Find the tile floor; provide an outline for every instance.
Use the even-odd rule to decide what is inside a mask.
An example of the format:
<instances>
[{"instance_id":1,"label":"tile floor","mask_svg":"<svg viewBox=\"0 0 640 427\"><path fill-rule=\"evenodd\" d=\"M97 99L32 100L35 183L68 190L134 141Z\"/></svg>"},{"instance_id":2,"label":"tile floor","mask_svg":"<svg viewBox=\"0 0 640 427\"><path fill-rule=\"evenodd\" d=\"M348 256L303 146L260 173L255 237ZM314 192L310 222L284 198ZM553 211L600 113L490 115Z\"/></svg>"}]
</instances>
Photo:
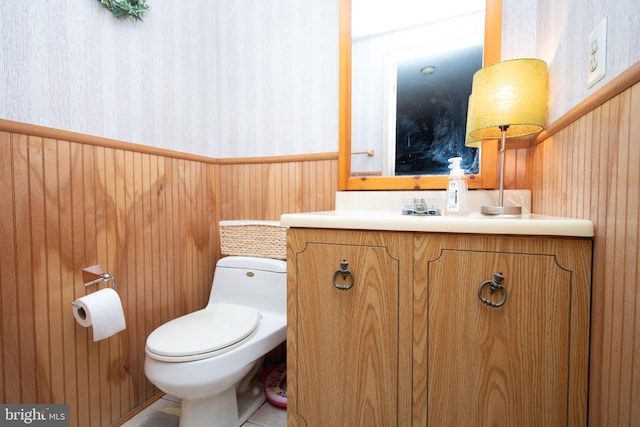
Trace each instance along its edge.
<instances>
[{"instance_id":1,"label":"tile floor","mask_svg":"<svg viewBox=\"0 0 640 427\"><path fill-rule=\"evenodd\" d=\"M156 427L160 425L168 427L178 427L179 411L180 404L179 400L172 396L165 395L127 422L122 425L122 427ZM287 423L286 414L286 409L280 408L265 402L249 419L242 427L286 427Z\"/></svg>"}]
</instances>

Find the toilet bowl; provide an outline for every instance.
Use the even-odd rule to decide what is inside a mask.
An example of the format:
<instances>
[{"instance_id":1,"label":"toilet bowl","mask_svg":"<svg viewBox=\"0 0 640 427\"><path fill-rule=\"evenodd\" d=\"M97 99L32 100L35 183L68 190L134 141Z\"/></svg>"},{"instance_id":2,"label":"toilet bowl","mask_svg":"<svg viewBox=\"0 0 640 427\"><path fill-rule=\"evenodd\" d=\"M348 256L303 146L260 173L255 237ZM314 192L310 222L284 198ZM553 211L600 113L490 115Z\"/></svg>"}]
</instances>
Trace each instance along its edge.
<instances>
[{"instance_id":1,"label":"toilet bowl","mask_svg":"<svg viewBox=\"0 0 640 427\"><path fill-rule=\"evenodd\" d=\"M148 379L161 390L182 399L180 427L225 427L240 426L265 400L262 385L250 382L261 367L263 356L286 339L286 262L279 260L249 257L230 256L220 259L217 263L208 304L205 308L170 321L157 328L148 336L146 344L145 373Z\"/></svg>"}]
</instances>

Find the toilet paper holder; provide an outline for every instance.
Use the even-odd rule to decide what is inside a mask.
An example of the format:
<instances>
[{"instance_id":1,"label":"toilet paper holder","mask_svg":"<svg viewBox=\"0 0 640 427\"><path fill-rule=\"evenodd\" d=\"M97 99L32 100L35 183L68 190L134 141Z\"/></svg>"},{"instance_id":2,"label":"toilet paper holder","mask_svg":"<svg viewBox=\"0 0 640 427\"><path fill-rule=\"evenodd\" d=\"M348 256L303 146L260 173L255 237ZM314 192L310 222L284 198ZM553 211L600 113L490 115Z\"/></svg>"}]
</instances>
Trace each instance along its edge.
<instances>
[{"instance_id":1,"label":"toilet paper holder","mask_svg":"<svg viewBox=\"0 0 640 427\"><path fill-rule=\"evenodd\" d=\"M102 282L106 282L111 281L113 289L117 291L115 279L112 275L103 272L100 264L87 267L82 270L82 274L85 287L91 286Z\"/></svg>"},{"instance_id":2,"label":"toilet paper holder","mask_svg":"<svg viewBox=\"0 0 640 427\"><path fill-rule=\"evenodd\" d=\"M103 273L99 265L94 265L96 266L88 267L82 270L84 283L84 287L87 287L98 284L102 282L110 282L113 288L117 293L117 288L116 284L115 277L107 273ZM75 302L72 302L72 306L78 309L84 314L84 309Z\"/></svg>"},{"instance_id":3,"label":"toilet paper holder","mask_svg":"<svg viewBox=\"0 0 640 427\"><path fill-rule=\"evenodd\" d=\"M115 291L117 291L117 289L115 279L113 276L107 273L102 273L99 277L95 279L85 283L84 284L85 287L91 286L97 284L101 282L106 282L110 281L112 282L112 286Z\"/></svg>"}]
</instances>

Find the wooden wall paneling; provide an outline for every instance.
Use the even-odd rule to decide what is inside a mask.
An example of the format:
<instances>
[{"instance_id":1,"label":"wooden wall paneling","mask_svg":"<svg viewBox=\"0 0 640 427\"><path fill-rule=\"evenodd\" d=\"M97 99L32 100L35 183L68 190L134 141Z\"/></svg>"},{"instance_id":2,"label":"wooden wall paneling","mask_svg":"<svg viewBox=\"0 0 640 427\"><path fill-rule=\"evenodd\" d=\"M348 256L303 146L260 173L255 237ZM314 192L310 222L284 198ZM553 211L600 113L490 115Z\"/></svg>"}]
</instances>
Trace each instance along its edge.
<instances>
[{"instance_id":1,"label":"wooden wall paneling","mask_svg":"<svg viewBox=\"0 0 640 427\"><path fill-rule=\"evenodd\" d=\"M148 253L146 248L144 253L149 254L148 264L149 268L148 276L148 280L145 284L145 289L148 299L151 303L151 309L148 311L152 320L148 325L160 325L162 320L160 295L162 291L162 284L159 270L160 242L158 230L159 226L159 218L157 162L157 156L146 154L143 157L143 167L147 182L145 186L145 194L147 201L145 205L148 210L145 216L145 224L148 230ZM150 333L153 329L147 329L146 334Z\"/></svg>"},{"instance_id":2,"label":"wooden wall paneling","mask_svg":"<svg viewBox=\"0 0 640 427\"><path fill-rule=\"evenodd\" d=\"M44 401L49 399L48 391L50 390L50 370L48 354L49 350L49 328L47 292L47 247L45 222L44 177L44 162L42 138L30 136L27 143L29 169L28 186L30 217L29 215L30 242L29 252L31 275L31 281L25 285L30 289L31 298L23 302L24 306L28 304L33 315L32 323L24 324L31 334L24 337L30 340L29 347L35 350L28 358L35 358L33 362L36 369L30 374L36 377L30 379L35 387L31 396L34 401ZM36 331L43 332L38 335ZM51 216L56 216L52 211Z\"/></svg>"},{"instance_id":3,"label":"wooden wall paneling","mask_svg":"<svg viewBox=\"0 0 640 427\"><path fill-rule=\"evenodd\" d=\"M213 221L209 220L208 210L207 206L210 202L208 192L205 187L208 183L206 171L202 164L197 164L197 184L196 188L197 192L194 196L197 204L196 233L194 237L196 246L199 250L198 253L196 271L197 275L198 291L199 297L195 309L203 308L208 300L209 292L209 288L208 284L211 280L208 274L209 269L206 267L214 261L208 259L208 253L207 249L209 245L210 231Z\"/></svg>"},{"instance_id":4,"label":"wooden wall paneling","mask_svg":"<svg viewBox=\"0 0 640 427\"><path fill-rule=\"evenodd\" d=\"M191 164L191 194L190 198L191 214L191 227L192 231L191 235L193 240L191 247L193 248L194 252L192 268L192 279L194 284L198 284L198 286L194 286L195 293L192 308L194 310L204 307L206 300L203 283L205 279L202 269L204 265L202 250L207 243L205 236L205 231L202 225L203 216L202 209L206 201L206 193L202 192L201 183L203 178L201 164Z\"/></svg>"},{"instance_id":5,"label":"wooden wall paneling","mask_svg":"<svg viewBox=\"0 0 640 427\"><path fill-rule=\"evenodd\" d=\"M143 360L136 344L142 340L137 320L139 304L137 297L139 286L136 286L138 274L136 259L139 255L136 249L137 239L129 236L137 236L136 229L136 194L134 160L136 157L134 152L122 150L121 174L122 196L120 200L120 208L123 212L123 253L118 257L122 264L118 290L124 305L127 325L126 368L131 381L128 385L130 396L128 404L132 408L136 403L136 397L142 394L141 387L145 384L140 367Z\"/></svg>"},{"instance_id":6,"label":"wooden wall paneling","mask_svg":"<svg viewBox=\"0 0 640 427\"><path fill-rule=\"evenodd\" d=\"M240 178L238 175L240 165L220 165L221 175L226 178L222 181L226 183L222 187L222 191L219 198L221 201L221 212L225 212L226 216L221 216L220 219L236 219L240 218L238 211L234 210L241 202L239 202L242 198L239 193L239 191L235 189L236 185L240 182ZM235 199L239 201L235 203L231 201ZM235 198L231 198L235 193Z\"/></svg>"},{"instance_id":7,"label":"wooden wall paneling","mask_svg":"<svg viewBox=\"0 0 640 427\"><path fill-rule=\"evenodd\" d=\"M180 312L186 312L187 308L183 286L181 279L184 275L184 253L180 249L180 243L184 237L183 230L177 226L179 219L183 217L180 195L179 177L182 175L180 159L170 159L170 183L168 187L171 199L171 210L170 214L172 227L171 236L173 243L173 247L177 249L173 254L174 255L171 261L174 272L173 277L172 290L171 294L173 303L172 305L173 311L170 317L175 318Z\"/></svg>"},{"instance_id":8,"label":"wooden wall paneling","mask_svg":"<svg viewBox=\"0 0 640 427\"><path fill-rule=\"evenodd\" d=\"M71 167L69 185L65 190L70 193L72 202L71 211L71 233L69 237L73 248L73 253L70 265L73 286L66 286L71 289L72 301L84 295L84 289L77 284L82 283L81 271L86 251L85 211L86 206L84 188L85 184L84 159L84 146L76 143L70 143L69 150ZM70 415L74 414L78 425L90 426L90 403L88 375L89 368L87 353L87 335L85 331L77 327L75 320L70 318L73 324L70 335L73 341L66 347L74 350L68 352L72 354L68 380L72 382L76 400L73 394L66 396L70 406Z\"/></svg>"},{"instance_id":9,"label":"wooden wall paneling","mask_svg":"<svg viewBox=\"0 0 640 427\"><path fill-rule=\"evenodd\" d=\"M606 277L617 276L620 280L619 284L611 283L613 292L607 292L603 301L605 305L604 312L604 331L608 335L605 339L609 343L602 349L606 365L602 365L599 375L606 375L607 380L603 391L613 395L620 395L621 375L621 356L616 353L622 349L622 320L624 316L622 296L624 298L624 249L613 246L617 235L621 244L625 239L623 235L624 219L621 215L625 208L621 203L625 202L621 179L621 169L624 161L621 157L625 143L620 121L620 116L616 115L607 127L616 128L619 133L616 143L610 145L610 162L609 166L611 173L608 191L609 195L607 206L607 217L618 220L614 222L606 220L607 257L607 263L603 266L596 266L600 268L604 267ZM607 399L602 406L602 412L606 419L620 419L620 401L613 402ZM623 93L617 97L621 105L616 110L621 111L624 104ZM611 349L616 349L615 354ZM623 424L619 422L615 424Z\"/></svg>"},{"instance_id":10,"label":"wooden wall paneling","mask_svg":"<svg viewBox=\"0 0 640 427\"><path fill-rule=\"evenodd\" d=\"M291 178L290 171L291 167L295 164L289 163L285 163L281 165L282 174L281 172L281 183L280 181L281 188L280 198L282 205L282 209L283 213L289 213L294 212L291 206L291 200L289 196L290 194L288 190L290 187Z\"/></svg>"},{"instance_id":11,"label":"wooden wall paneling","mask_svg":"<svg viewBox=\"0 0 640 427\"><path fill-rule=\"evenodd\" d=\"M151 185L150 180L150 154L141 152L137 169L140 173L138 185L139 191L137 195L139 201L139 208L136 212L138 229L136 234L141 237L140 252L141 256L137 268L142 270L136 285L142 291L138 293L138 310L143 307L143 316L138 318L140 325L139 343L144 342L144 338L151 332L156 325L154 321L153 298L153 290L154 286L153 279L152 260L153 254L151 220L152 220L151 201L148 193ZM154 387L145 379L143 370L139 374L141 382L145 385L143 396L152 396ZM140 354L140 367L144 362L144 356ZM187 254L191 253L190 248L185 247Z\"/></svg>"},{"instance_id":12,"label":"wooden wall paneling","mask_svg":"<svg viewBox=\"0 0 640 427\"><path fill-rule=\"evenodd\" d=\"M27 136L19 136L14 142L14 160L18 163L14 168L17 195L23 195L16 204L16 232L17 236L16 247L17 267L19 274L17 278L19 289L17 301L19 320L18 332L19 336L18 348L20 360L19 370L20 374L21 394L19 398L33 401L37 398L36 387L36 366L35 359L36 351L33 332L35 319L33 308L33 271L32 252L30 244L33 240L30 220L33 197L31 191L30 160L30 144Z\"/></svg>"},{"instance_id":13,"label":"wooden wall paneling","mask_svg":"<svg viewBox=\"0 0 640 427\"><path fill-rule=\"evenodd\" d=\"M0 260L0 396L5 403L70 403L71 426L107 426L157 394L144 375L144 343L151 330L172 318L204 306L208 298L216 260L219 256L217 218L278 219L283 212L332 209L337 185L337 161L304 158L243 164L221 164L154 151L147 152L134 145L25 125L15 132L16 123L2 121L0 135L0 245L3 251ZM92 329L79 326L73 317L70 302L109 284L84 288L81 269L97 264L115 277L125 313L127 329L104 341L93 342Z\"/></svg>"},{"instance_id":14,"label":"wooden wall paneling","mask_svg":"<svg viewBox=\"0 0 640 427\"><path fill-rule=\"evenodd\" d=\"M623 384L630 396L627 402L629 408L623 408L628 414L628 421L633 422L640 419L640 368L637 363L640 346L640 317L637 312L640 308L640 257L640 219L639 215L640 207L640 120L640 85L636 85L631 90L631 105L629 111L629 130L628 145L629 153L627 166L628 170L626 188L628 195L625 232L626 238L626 254L624 309L626 314L625 331L626 340L622 349L625 367L630 367L631 375L625 375L626 384Z\"/></svg>"},{"instance_id":15,"label":"wooden wall paneling","mask_svg":"<svg viewBox=\"0 0 640 427\"><path fill-rule=\"evenodd\" d=\"M223 164L219 165L221 178L224 182L220 188L220 219L242 219L279 220L281 213L304 212L333 209L335 193L337 189L337 160L301 160L289 162L272 162L261 164L249 163Z\"/></svg>"},{"instance_id":16,"label":"wooden wall paneling","mask_svg":"<svg viewBox=\"0 0 640 427\"><path fill-rule=\"evenodd\" d=\"M57 192L55 196L58 200L60 213L58 234L60 263L59 290L60 305L59 310L51 315L59 316L62 322L62 338L59 344L63 350L60 366L63 373L64 389L61 395L54 395L51 401L68 401L71 407L78 399L76 384L76 367L77 361L75 349L75 322L73 316L69 314L70 308L70 302L75 300L74 291L68 284L75 283L74 270L73 217L73 194L71 188L72 171L73 167L71 145L68 141L57 141L49 138L48 145L56 147L57 171Z\"/></svg>"},{"instance_id":17,"label":"wooden wall paneling","mask_svg":"<svg viewBox=\"0 0 640 427\"><path fill-rule=\"evenodd\" d=\"M17 235L15 224L15 216L17 212L15 205L15 193L16 187L13 163L15 149L11 134L3 131L0 135L0 142L3 148L3 154L0 158L0 231L1 235L0 242L1 253L0 260L0 301L2 305L0 316L2 334L0 338L0 359L2 363L0 371L0 379L3 386L0 395L3 402L12 403L19 401L21 392L19 356L18 311L17 305L19 289L16 253Z\"/></svg>"},{"instance_id":18,"label":"wooden wall paneling","mask_svg":"<svg viewBox=\"0 0 640 427\"><path fill-rule=\"evenodd\" d=\"M9 348L15 348L15 344L10 339L15 337L13 325L15 317L15 306L4 301L15 301L15 284L13 250L14 245L13 218L14 211L13 200L13 192L11 136L8 132L0 132L0 146L4 148L0 161L0 253L3 253L0 257L0 304L3 308L0 312L0 384L6 384L12 380L7 376L6 372L11 362ZM7 402L7 393L15 395L16 391L8 390L6 385L0 389L0 401ZM13 387L18 383L13 379ZM3 306L7 305L6 312ZM14 306L13 310L9 306Z\"/></svg>"},{"instance_id":19,"label":"wooden wall paneling","mask_svg":"<svg viewBox=\"0 0 640 427\"><path fill-rule=\"evenodd\" d=\"M640 148L637 143L640 139L640 126L637 119L640 113L640 84L621 94L620 139L621 143L618 155L618 183L619 200L617 206L621 209L617 217L624 226L619 232L624 249L620 255L619 263L623 290L618 296L619 310L614 310L621 315L613 330L620 330L620 351L618 355L620 367L620 376L619 393L624 396L629 396L629 399L623 399L620 403L620 421L630 423L639 420L632 415L640 415L638 404L640 400L640 366L634 365L636 345L640 349L640 343L634 343L635 332L640 330L640 321L635 311L640 301L638 297L640 289L638 265L640 264L639 241L639 226L640 222L638 217L640 188L640 174L638 170L640 163Z\"/></svg>"},{"instance_id":20,"label":"wooden wall paneling","mask_svg":"<svg viewBox=\"0 0 640 427\"><path fill-rule=\"evenodd\" d=\"M108 193L110 197L108 216L114 224L110 236L110 249L113 253L109 268L116 279L117 290L123 303L123 307L127 307L127 290L132 284L126 280L129 267L126 262L127 244L127 239L130 234L127 229L126 196L126 178L124 160L124 152L120 149L107 149L106 166L108 179L107 184ZM111 420L119 417L122 412L127 411L131 404L131 388L132 378L128 368L130 364L129 359L131 348L128 331L116 336L117 339L111 340L112 348L109 377L112 383L112 405ZM117 352L113 352L114 347Z\"/></svg>"},{"instance_id":21,"label":"wooden wall paneling","mask_svg":"<svg viewBox=\"0 0 640 427\"><path fill-rule=\"evenodd\" d=\"M60 228L63 214L63 200L60 194L60 186L59 173L60 164L57 152L58 146L55 140L47 138L42 140L43 166L43 184L44 188L43 201L43 215L45 230L45 237L44 256L46 263L44 270L46 274L46 292L42 298L46 305L42 308L46 313L48 321L48 335L50 342L43 355L41 364L45 366L48 386L41 390L44 399L51 401L58 401L64 398L64 369L64 347L59 345L63 341L63 330L62 317L63 309L61 272L64 266L61 247L62 237ZM41 336L46 334L35 334Z\"/></svg>"},{"instance_id":22,"label":"wooden wall paneling","mask_svg":"<svg viewBox=\"0 0 640 427\"><path fill-rule=\"evenodd\" d=\"M143 229L144 207L142 203L143 184L142 153L135 152L131 154L130 162L132 178L131 187L132 191L131 204L128 215L130 227L126 231L136 237L129 242L128 249L133 255L127 265L134 270L131 283L134 290L131 294L133 298L129 303L132 314L128 321L132 324L128 328L135 336L135 344L139 343L147 335L145 326L147 310L141 309L145 300L145 288L147 284L145 277L145 271L142 267L144 263L144 249L143 245L144 235ZM136 379L135 395L144 396L149 395L151 387L145 379L144 372L139 368L134 372ZM135 366L139 367L143 366L144 356L137 350L135 356L136 361Z\"/></svg>"},{"instance_id":23,"label":"wooden wall paneling","mask_svg":"<svg viewBox=\"0 0 640 427\"><path fill-rule=\"evenodd\" d=\"M270 197L270 200L279 200L283 201L284 206L283 178L284 168L282 163L273 164L268 166L271 172L269 175L270 185L270 189L269 193ZM267 218L278 218L278 211L276 203L270 203L268 211L266 212Z\"/></svg>"},{"instance_id":24,"label":"wooden wall paneling","mask_svg":"<svg viewBox=\"0 0 640 427\"><path fill-rule=\"evenodd\" d=\"M315 163L306 163L302 165L302 186L301 190L300 199L303 205L302 211L305 212L315 211L315 194L311 193L310 191L306 192L307 196L308 197L304 197L305 189L312 189L311 184L315 179L314 173L315 171Z\"/></svg>"},{"instance_id":25,"label":"wooden wall paneling","mask_svg":"<svg viewBox=\"0 0 640 427\"><path fill-rule=\"evenodd\" d=\"M250 196L247 191L248 187L245 181L244 173L246 169L246 165L237 165L235 172L236 181L232 189L233 192L228 195L228 201L234 206L234 210L239 219L250 219L250 213L248 209Z\"/></svg>"},{"instance_id":26,"label":"wooden wall paneling","mask_svg":"<svg viewBox=\"0 0 640 427\"><path fill-rule=\"evenodd\" d=\"M160 319L169 319L169 306L172 302L168 297L170 287L172 283L168 279L169 275L168 268L172 261L168 254L169 249L168 245L167 214L167 199L165 187L166 181L165 159L154 155L155 168L154 168L155 179L151 180L155 182L154 196L157 212L157 247L156 251L157 259L157 283L159 283L159 288L157 292L157 312Z\"/></svg>"},{"instance_id":27,"label":"wooden wall paneling","mask_svg":"<svg viewBox=\"0 0 640 427\"><path fill-rule=\"evenodd\" d=\"M250 209L249 214L249 218L256 218L260 215L266 215L266 208L269 198L269 193L268 180L264 180L267 176L265 172L266 168L259 164L250 164L248 168L250 175L248 190L252 193L248 200Z\"/></svg>"},{"instance_id":28,"label":"wooden wall paneling","mask_svg":"<svg viewBox=\"0 0 640 427\"><path fill-rule=\"evenodd\" d=\"M283 181L283 196L284 196L282 208L284 211L295 212L303 212L302 200L300 197L300 187L303 185L299 178L299 171L301 167L301 163L297 162L295 163L290 163L286 165L288 171L287 176L287 181Z\"/></svg>"},{"instance_id":29,"label":"wooden wall paneling","mask_svg":"<svg viewBox=\"0 0 640 427\"><path fill-rule=\"evenodd\" d=\"M185 240L188 242L194 239L194 231L192 227L195 213L194 208L193 197L195 196L193 188L194 172L193 168L184 162L184 200L182 205L186 207L185 214L186 227ZM187 245L187 252L185 285L185 289L188 300L188 312L195 308L198 295L198 289L188 285L196 282L195 270L196 258L196 249L191 245Z\"/></svg>"},{"instance_id":30,"label":"wooden wall paneling","mask_svg":"<svg viewBox=\"0 0 640 427\"><path fill-rule=\"evenodd\" d=\"M283 200L283 188L282 175L283 163L274 163L272 164L263 165L265 172L265 178L268 183L268 187L265 192L265 218L279 220L279 217L282 210Z\"/></svg>"},{"instance_id":31,"label":"wooden wall paneling","mask_svg":"<svg viewBox=\"0 0 640 427\"><path fill-rule=\"evenodd\" d=\"M176 318L179 311L180 301L175 284L180 282L176 273L179 269L179 265L176 261L177 253L175 250L176 245L176 241L172 225L175 221L176 214L174 211L174 193L171 187L171 183L173 180L173 160L166 157L163 160L163 166L162 199L164 212L166 247L165 253L166 271L166 281L167 285L166 289L164 306L166 306L166 312L163 313L164 318L171 319Z\"/></svg>"},{"instance_id":32,"label":"wooden wall paneling","mask_svg":"<svg viewBox=\"0 0 640 427\"><path fill-rule=\"evenodd\" d=\"M640 319L637 315L639 301L640 281L638 267L640 263L639 230L640 220L638 216L640 179L638 168L640 161L640 123L637 119L640 115L640 82L588 112L533 148L532 164L533 210L537 213L591 219L595 225L592 283L592 325L591 329L589 421L591 425L631 425L640 418L640 365L636 356L640 345Z\"/></svg>"},{"instance_id":33,"label":"wooden wall paneling","mask_svg":"<svg viewBox=\"0 0 640 427\"><path fill-rule=\"evenodd\" d=\"M106 273L117 274L110 267L108 260L106 221L104 184L105 180L104 147L87 147L84 151L84 159L82 167L84 173L85 215L78 218L84 220L85 238L82 243L85 247L85 256L90 256L91 262L86 265L100 264ZM93 344L92 331L88 328L83 331L83 335L86 337L88 357L87 377L78 377L79 382L87 382L89 397L89 418L92 425L107 422L109 418L110 408L110 396L109 389L105 381L107 374L104 367L108 360L109 344L104 342ZM83 288L82 281L73 284L81 290L79 296L83 296L98 290L99 285Z\"/></svg>"},{"instance_id":34,"label":"wooden wall paneling","mask_svg":"<svg viewBox=\"0 0 640 427\"><path fill-rule=\"evenodd\" d=\"M212 243L217 237L215 228L217 171L208 163L91 144L3 131L0 135L0 186L1 244L3 255L0 260L0 349L0 396L5 403L70 403L71 426L107 426L158 392L144 377L144 342L151 329L171 318L203 306L208 296L217 250ZM127 321L127 330L99 343L93 343L91 329L78 326L71 313L71 301L107 285L84 288L81 269L98 263L116 278Z\"/></svg>"},{"instance_id":35,"label":"wooden wall paneling","mask_svg":"<svg viewBox=\"0 0 640 427\"><path fill-rule=\"evenodd\" d=\"M510 150L506 150L505 155L504 183L504 188L518 188L517 180L518 158L517 154L520 149L514 149Z\"/></svg>"},{"instance_id":36,"label":"wooden wall paneling","mask_svg":"<svg viewBox=\"0 0 640 427\"><path fill-rule=\"evenodd\" d=\"M96 263L100 263L105 272L113 272L109 260L107 239L108 239L106 204L105 171L105 147L98 146L93 149L93 163L85 166L94 168L93 181L93 188L95 192L95 223L89 226L95 231ZM97 377L94 383L95 397L101 402L98 406L99 410L95 415L95 422L101 424L109 421L111 403L110 388L107 381L108 371L110 344L111 339L107 341L101 341L90 346L92 362L89 370ZM100 286L98 285L85 289L87 294L97 291ZM93 337L92 330L89 335Z\"/></svg>"},{"instance_id":37,"label":"wooden wall paneling","mask_svg":"<svg viewBox=\"0 0 640 427\"><path fill-rule=\"evenodd\" d=\"M125 154L123 150L117 148L113 153L113 190L115 229L115 261L117 270L113 272L116 278L116 287L119 283L118 291L124 307L128 306L128 295L127 291L131 286L127 279L129 270L126 260L127 247L126 242L128 234L126 208L127 204ZM119 353L120 357L114 374L118 381L117 393L117 402L118 412L114 414L112 419L119 417L121 413L128 410L132 404L131 387L132 381L129 368L130 362L131 347L128 333L118 336Z\"/></svg>"}]
</instances>

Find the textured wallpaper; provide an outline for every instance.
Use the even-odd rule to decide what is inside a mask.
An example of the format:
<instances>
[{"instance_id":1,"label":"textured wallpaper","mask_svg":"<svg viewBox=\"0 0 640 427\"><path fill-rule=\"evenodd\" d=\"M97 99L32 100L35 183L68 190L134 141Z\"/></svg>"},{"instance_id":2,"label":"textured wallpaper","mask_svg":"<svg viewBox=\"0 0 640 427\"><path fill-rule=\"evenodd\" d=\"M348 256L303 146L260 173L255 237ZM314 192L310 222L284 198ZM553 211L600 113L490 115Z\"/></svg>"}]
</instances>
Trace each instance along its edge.
<instances>
[{"instance_id":1,"label":"textured wallpaper","mask_svg":"<svg viewBox=\"0 0 640 427\"><path fill-rule=\"evenodd\" d=\"M151 7L142 23L116 19L96 0L42 0L35 2L3 2L0 18L0 118L30 123L213 157L276 155L337 151L337 41L338 1L322 2L307 0L192 0L179 5L159 0L148 0Z\"/></svg>"},{"instance_id":2,"label":"textured wallpaper","mask_svg":"<svg viewBox=\"0 0 640 427\"><path fill-rule=\"evenodd\" d=\"M549 82L551 94L549 101L548 123L555 121L601 87L640 60L640 45L637 34L640 23L640 0L597 0L586 3L581 0L503 0L503 19L502 58L536 57L547 61L549 65ZM606 15L607 19L607 39L606 76L591 88L587 88L588 36Z\"/></svg>"},{"instance_id":3,"label":"textured wallpaper","mask_svg":"<svg viewBox=\"0 0 640 427\"><path fill-rule=\"evenodd\" d=\"M143 22L118 21L96 0L4 1L0 15L0 118L47 126L213 157L244 157L338 151L338 0L191 0L178 7L166 1L150 0L151 9ZM551 92L549 122L558 118L598 88L640 60L640 44L629 34L636 34L640 5L637 0L593 1L587 9L581 0L504 0L503 59L533 56L549 61ZM605 15L608 19L607 75L591 89L586 88L587 36Z\"/></svg>"},{"instance_id":4,"label":"textured wallpaper","mask_svg":"<svg viewBox=\"0 0 640 427\"><path fill-rule=\"evenodd\" d=\"M220 157L255 156L278 154L299 154L319 152L337 152L338 145L338 1L296 0L227 0L215 2L215 26L217 121L215 135Z\"/></svg>"}]
</instances>

